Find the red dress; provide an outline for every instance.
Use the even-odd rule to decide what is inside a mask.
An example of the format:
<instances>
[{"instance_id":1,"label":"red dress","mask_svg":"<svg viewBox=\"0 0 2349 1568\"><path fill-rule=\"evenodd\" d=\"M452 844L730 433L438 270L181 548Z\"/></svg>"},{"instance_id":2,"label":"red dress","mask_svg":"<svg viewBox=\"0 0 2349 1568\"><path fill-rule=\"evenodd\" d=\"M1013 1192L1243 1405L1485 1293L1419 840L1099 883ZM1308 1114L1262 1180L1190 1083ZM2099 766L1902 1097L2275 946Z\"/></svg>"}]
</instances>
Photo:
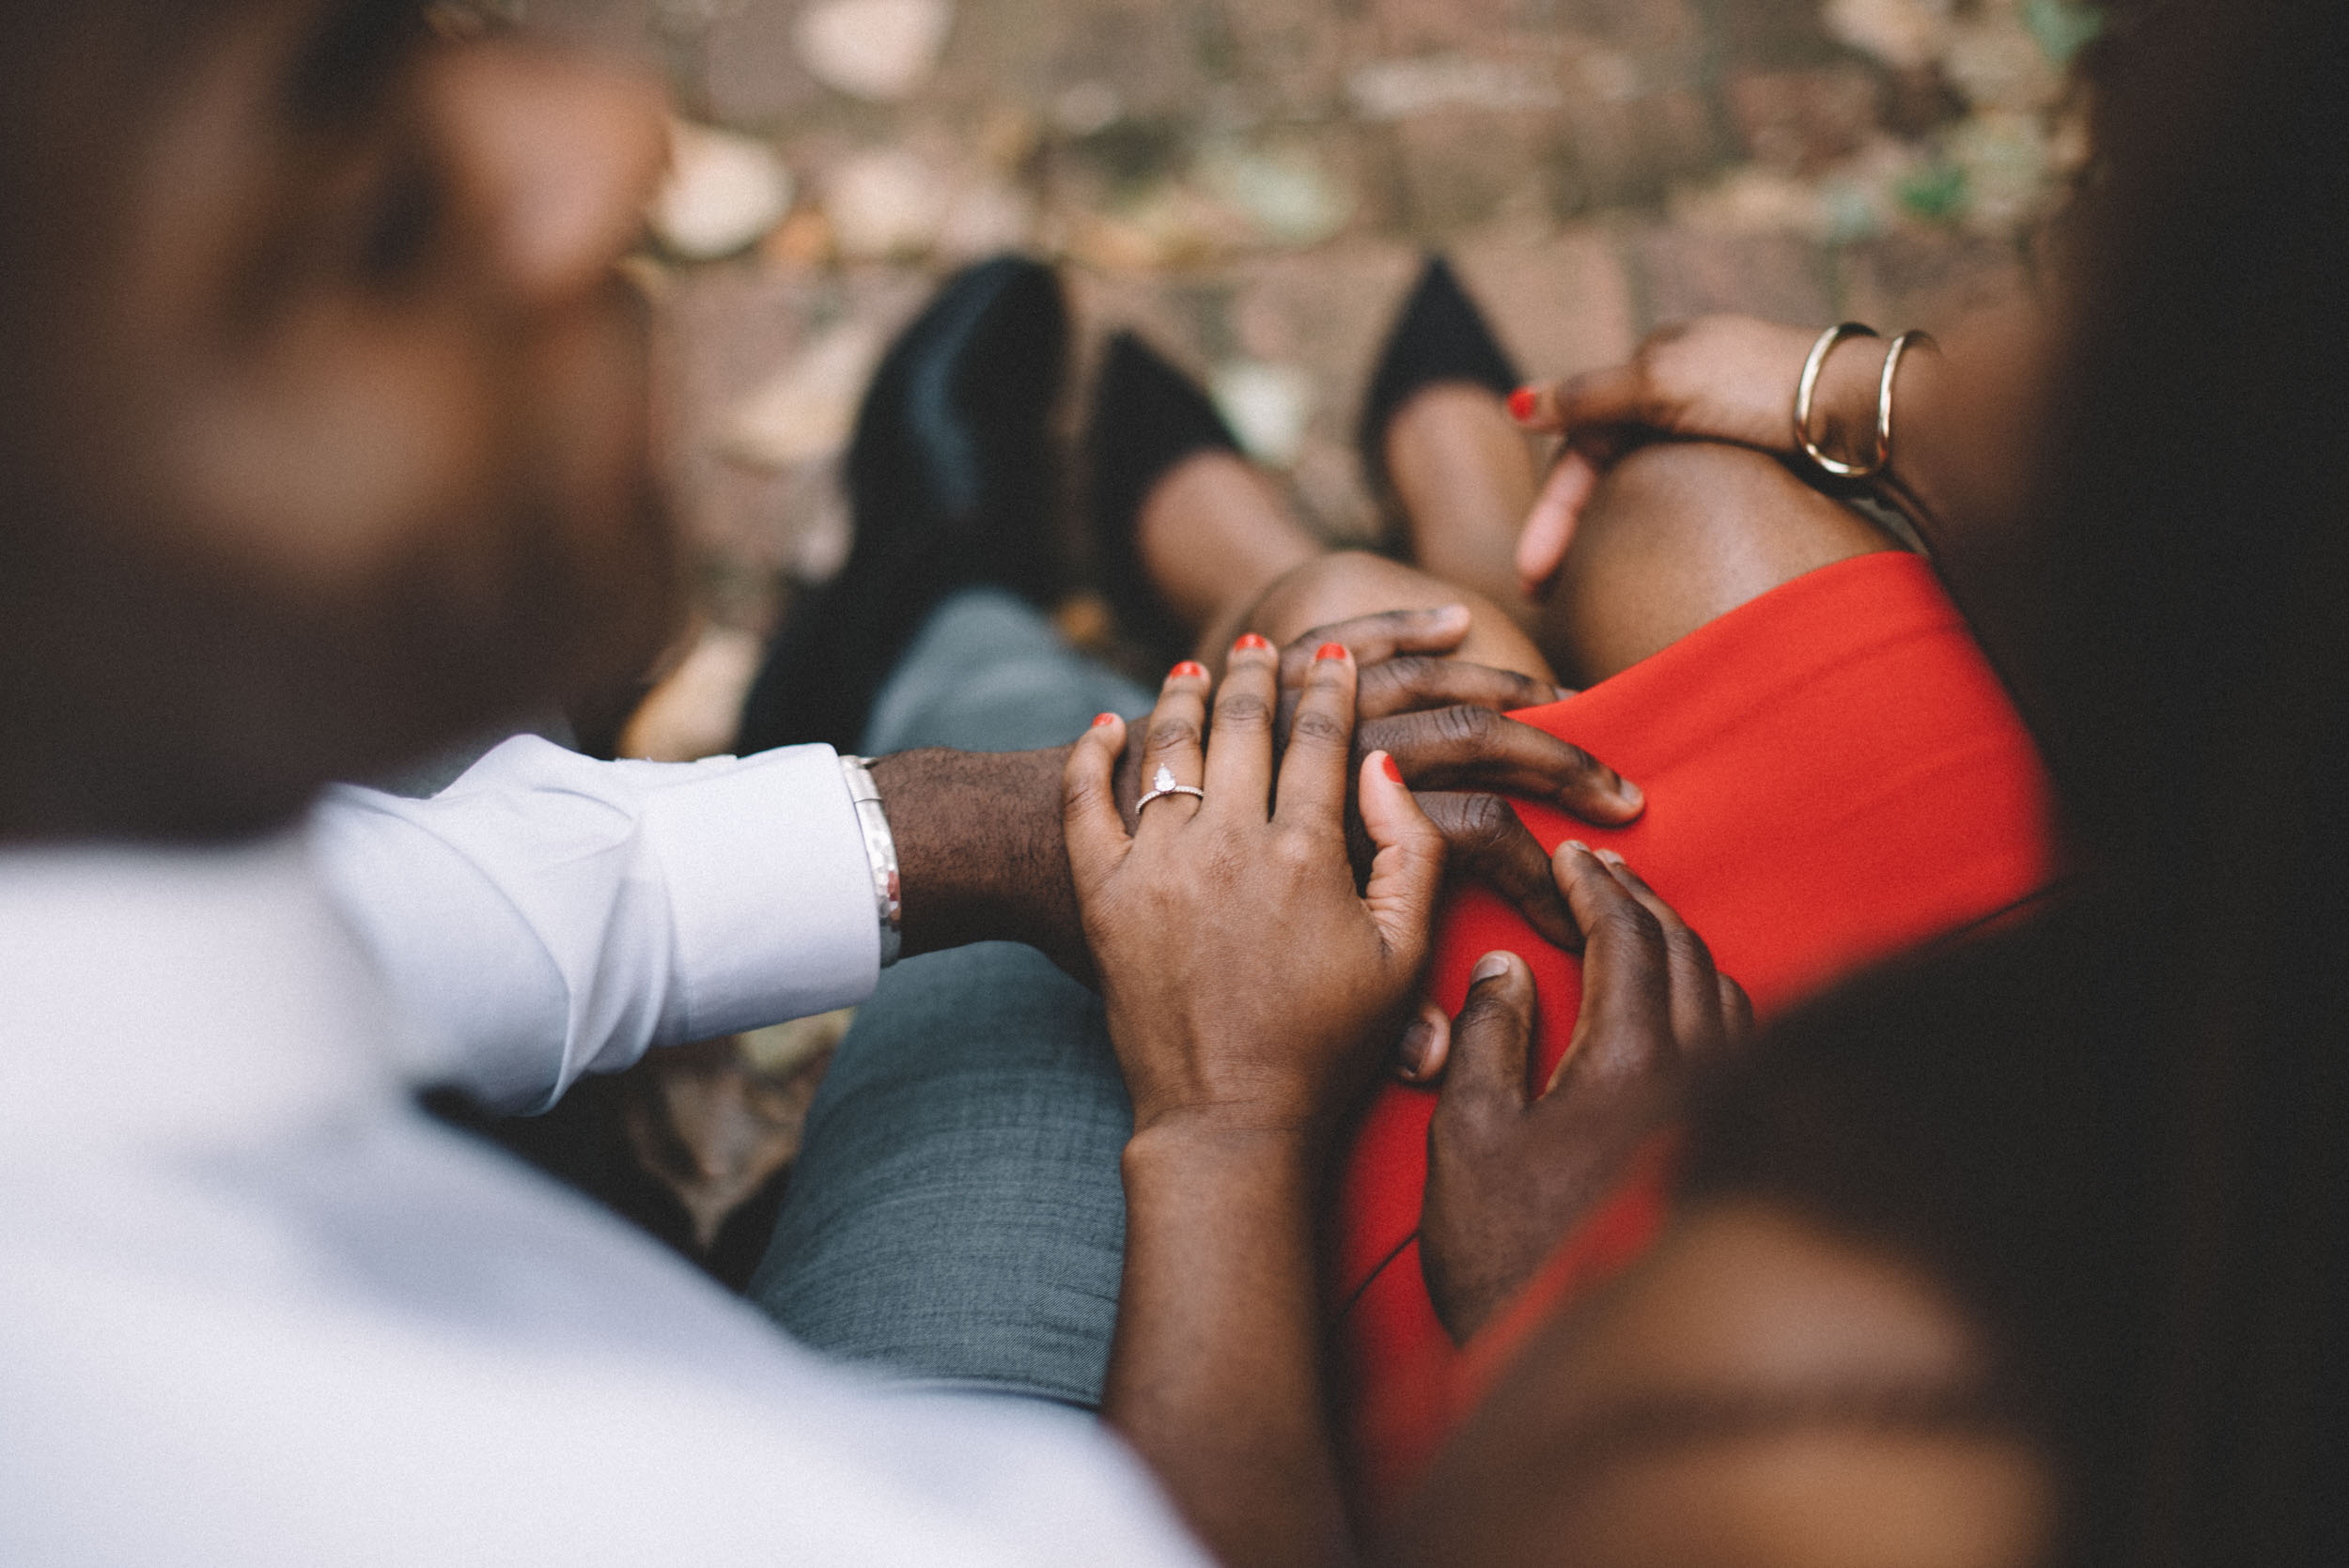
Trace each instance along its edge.
<instances>
[{"instance_id":1,"label":"red dress","mask_svg":"<svg viewBox=\"0 0 2349 1568\"><path fill-rule=\"evenodd\" d=\"M1546 848L1570 836L1616 849L1707 941L1720 968L1741 982L1763 1019L1854 970L2000 912L2045 887L2055 865L2051 794L2036 747L1929 566L1915 555L1886 551L1811 572L1732 612L1604 683L1518 717L1574 742L1641 784L1649 806L1632 826L1609 831L1532 804L1519 813ZM1374 1517L1401 1498L1455 1416L1463 1359L1434 1314L1422 1278L1416 1239L1434 1092L1392 1085L1374 1099L1343 1167L1335 1240L1336 1337L1349 1466L1361 1504ZM1504 946L1529 960L1541 994L1538 1082L1563 1054L1579 1005L1579 960L1548 946L1492 893L1471 886L1456 895L1439 925L1429 989L1446 1008L1458 1008L1475 958ZM1516 1310L1503 1312L1471 1349L1486 1370L1500 1359L1489 1341L1521 1333L1547 1305L1636 1256L1664 1215L1664 1162L1649 1160L1644 1174L1568 1241Z\"/></svg>"}]
</instances>

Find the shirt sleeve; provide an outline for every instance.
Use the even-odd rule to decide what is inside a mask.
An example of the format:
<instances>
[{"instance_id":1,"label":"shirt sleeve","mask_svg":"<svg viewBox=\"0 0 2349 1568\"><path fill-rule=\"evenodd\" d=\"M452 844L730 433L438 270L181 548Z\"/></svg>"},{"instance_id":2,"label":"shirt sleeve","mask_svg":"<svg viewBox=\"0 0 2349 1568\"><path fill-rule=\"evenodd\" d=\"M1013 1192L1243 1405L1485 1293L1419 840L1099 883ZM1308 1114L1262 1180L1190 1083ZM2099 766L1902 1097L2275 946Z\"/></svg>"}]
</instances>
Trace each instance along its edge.
<instances>
[{"instance_id":1,"label":"shirt sleeve","mask_svg":"<svg viewBox=\"0 0 2349 1568\"><path fill-rule=\"evenodd\" d=\"M504 742L435 798L416 800L350 785L329 790L311 818L311 847L329 893L400 998L444 1050L432 1074L500 1110L545 1110L583 1073L620 1070L653 1047L697 1040L854 1003L868 996L879 975L879 938L872 876L854 806L832 748L813 745L688 764L593 761L533 737Z\"/></svg>"}]
</instances>

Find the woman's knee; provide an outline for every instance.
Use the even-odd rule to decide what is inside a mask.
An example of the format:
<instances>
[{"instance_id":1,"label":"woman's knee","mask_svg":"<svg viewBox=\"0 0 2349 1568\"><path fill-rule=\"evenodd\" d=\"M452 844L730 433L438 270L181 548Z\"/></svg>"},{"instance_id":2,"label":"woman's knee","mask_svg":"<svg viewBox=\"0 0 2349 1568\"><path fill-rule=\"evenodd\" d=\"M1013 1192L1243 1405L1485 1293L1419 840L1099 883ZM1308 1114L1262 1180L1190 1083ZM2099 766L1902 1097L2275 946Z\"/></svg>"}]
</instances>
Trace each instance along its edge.
<instances>
[{"instance_id":1,"label":"woman's knee","mask_svg":"<svg viewBox=\"0 0 2349 1568\"><path fill-rule=\"evenodd\" d=\"M1364 551L1340 551L1323 555L1280 578L1260 600L1244 627L1283 645L1315 629L1382 612L1466 603L1470 612L1470 629L1456 656L1496 668L1509 669L1547 682L1552 674L1533 644L1502 610L1484 597L1438 579L1422 570Z\"/></svg>"},{"instance_id":2,"label":"woman's knee","mask_svg":"<svg viewBox=\"0 0 2349 1568\"><path fill-rule=\"evenodd\" d=\"M1719 443L1667 442L1641 447L1611 466L1586 505L1544 614L1542 649L1562 670L1585 682L1604 678L1670 644L1696 628L1796 577L1849 557L1891 546L1884 535L1859 515L1812 489L1766 454Z\"/></svg>"}]
</instances>

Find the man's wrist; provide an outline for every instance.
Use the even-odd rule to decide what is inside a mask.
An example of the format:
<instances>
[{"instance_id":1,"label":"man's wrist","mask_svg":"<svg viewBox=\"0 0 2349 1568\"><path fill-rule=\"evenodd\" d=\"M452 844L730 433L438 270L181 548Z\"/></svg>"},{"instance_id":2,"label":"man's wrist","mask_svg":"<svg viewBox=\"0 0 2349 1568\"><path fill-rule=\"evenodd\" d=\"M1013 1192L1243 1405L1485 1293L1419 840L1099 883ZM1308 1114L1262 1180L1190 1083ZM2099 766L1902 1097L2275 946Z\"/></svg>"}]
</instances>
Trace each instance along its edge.
<instances>
[{"instance_id":1,"label":"man's wrist","mask_svg":"<svg viewBox=\"0 0 2349 1568\"><path fill-rule=\"evenodd\" d=\"M986 754L930 748L875 759L869 765L891 825L899 868L905 955L984 940L1015 940L1034 944L1066 964L1082 959L1082 944L1062 821L1062 777L1067 748Z\"/></svg>"}]
</instances>

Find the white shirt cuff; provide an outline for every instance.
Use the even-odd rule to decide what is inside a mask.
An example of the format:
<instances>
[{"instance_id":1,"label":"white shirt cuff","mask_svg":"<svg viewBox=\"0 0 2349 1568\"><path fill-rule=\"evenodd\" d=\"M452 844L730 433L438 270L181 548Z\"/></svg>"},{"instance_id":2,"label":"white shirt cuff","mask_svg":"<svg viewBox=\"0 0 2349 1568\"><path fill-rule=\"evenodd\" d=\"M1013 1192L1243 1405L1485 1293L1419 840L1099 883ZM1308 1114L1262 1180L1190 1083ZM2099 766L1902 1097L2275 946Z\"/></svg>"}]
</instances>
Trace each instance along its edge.
<instances>
[{"instance_id":1,"label":"white shirt cuff","mask_svg":"<svg viewBox=\"0 0 2349 1568\"><path fill-rule=\"evenodd\" d=\"M643 831L666 878L677 960L679 1015L661 1033L672 1041L706 1038L852 1004L868 997L879 978L880 943L874 879L861 827L835 753L827 746L800 746L752 756L714 776L705 770L650 794L644 804Z\"/></svg>"}]
</instances>

